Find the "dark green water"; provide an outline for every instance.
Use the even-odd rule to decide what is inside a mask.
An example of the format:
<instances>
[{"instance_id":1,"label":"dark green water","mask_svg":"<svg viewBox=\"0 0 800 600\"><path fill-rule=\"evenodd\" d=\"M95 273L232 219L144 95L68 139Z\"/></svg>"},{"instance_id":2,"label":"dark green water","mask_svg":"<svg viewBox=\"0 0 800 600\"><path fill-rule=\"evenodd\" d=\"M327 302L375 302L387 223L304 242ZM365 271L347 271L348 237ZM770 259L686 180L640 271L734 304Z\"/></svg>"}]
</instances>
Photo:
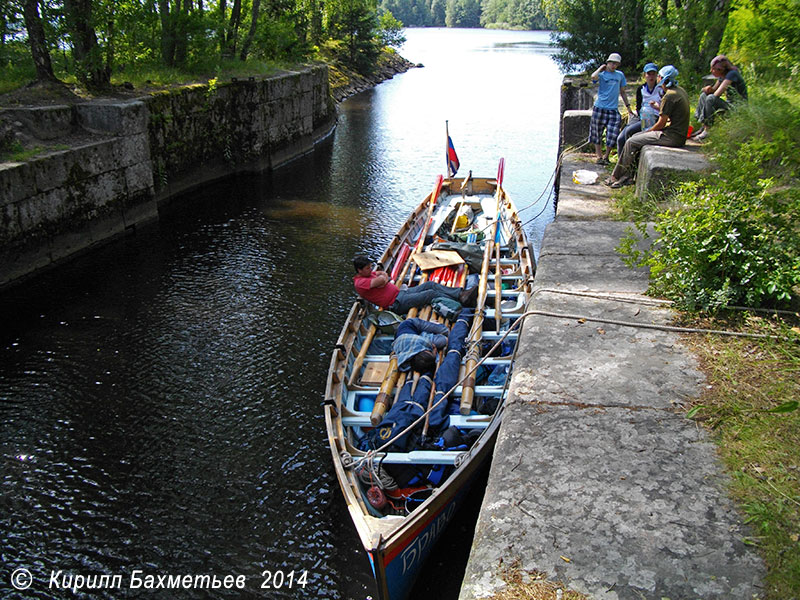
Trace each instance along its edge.
<instances>
[{"instance_id":1,"label":"dark green water","mask_svg":"<svg viewBox=\"0 0 800 600\"><path fill-rule=\"evenodd\" d=\"M312 154L270 175L221 182L172 203L157 223L0 296L0 535L2 539L0 598L365 598L372 593L369 563L360 547L333 475L320 405L331 349L353 300L350 259L356 252L380 253L410 209L422 199L444 167L444 122L447 118L463 171L494 175L499 157L507 158L506 183L536 237L553 214L544 191L556 160L559 75L550 61L544 33L413 30L403 55L425 65L342 103L336 134ZM130 589L132 572L148 575L245 575L245 588L198 590ZM454 580L470 544L469 518L431 563ZM121 587L72 593L62 587L73 575L121 575ZM418 590L417 597L453 597L458 588L435 594L436 571ZM34 577L28 590L15 591L10 574L23 567ZM261 589L267 571L273 589ZM276 591L278 570L286 577Z\"/></svg>"}]
</instances>

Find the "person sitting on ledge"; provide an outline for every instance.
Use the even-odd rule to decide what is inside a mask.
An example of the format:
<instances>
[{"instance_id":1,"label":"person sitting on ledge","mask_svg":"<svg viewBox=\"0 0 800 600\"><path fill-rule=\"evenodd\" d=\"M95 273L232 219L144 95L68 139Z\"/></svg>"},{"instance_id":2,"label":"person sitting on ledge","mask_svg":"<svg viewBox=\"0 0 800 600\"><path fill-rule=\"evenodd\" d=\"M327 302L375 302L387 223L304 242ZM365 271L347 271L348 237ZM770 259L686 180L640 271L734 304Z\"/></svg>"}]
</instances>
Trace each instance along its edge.
<instances>
[{"instance_id":1,"label":"person sitting on ledge","mask_svg":"<svg viewBox=\"0 0 800 600\"><path fill-rule=\"evenodd\" d=\"M622 130L617 138L617 144L618 156L621 157L624 149L624 145L628 138L637 133L652 126L657 121L661 99L664 93L663 87L657 84L658 68L655 63L647 63L644 68L645 82L636 90L636 111L629 113L629 121L627 126Z\"/></svg>"},{"instance_id":2,"label":"person sitting on ledge","mask_svg":"<svg viewBox=\"0 0 800 600\"><path fill-rule=\"evenodd\" d=\"M717 79L713 85L705 86L702 90L695 113L695 117L703 126L692 134L692 138L701 142L707 135L716 115L730 109L732 104L747 99L747 87L739 71L725 55L717 55L710 63L711 73ZM722 94L727 92L727 101L722 98Z\"/></svg>"},{"instance_id":3,"label":"person sitting on ledge","mask_svg":"<svg viewBox=\"0 0 800 600\"><path fill-rule=\"evenodd\" d=\"M391 281L388 274L383 270L373 271L373 263L367 256L359 255L354 258L353 263L356 273L354 277L354 287L359 296L385 310L389 310L398 314L405 314L412 308L419 308L430 304L434 298L442 296L458 301L462 306L475 308L478 290L477 286L466 290L459 288L445 286L436 282L426 281L416 286L401 290Z\"/></svg>"},{"instance_id":4,"label":"person sitting on ledge","mask_svg":"<svg viewBox=\"0 0 800 600\"><path fill-rule=\"evenodd\" d=\"M678 70L673 65L666 65L659 72L659 82L665 92L661 104L659 117L655 124L647 130L633 135L626 142L621 156L610 177L604 182L612 188L618 188L631 182L632 166L636 160L642 147L649 145L656 145L674 147L681 147L685 145L690 121L690 108L688 96L685 90L677 85Z\"/></svg>"}]
</instances>

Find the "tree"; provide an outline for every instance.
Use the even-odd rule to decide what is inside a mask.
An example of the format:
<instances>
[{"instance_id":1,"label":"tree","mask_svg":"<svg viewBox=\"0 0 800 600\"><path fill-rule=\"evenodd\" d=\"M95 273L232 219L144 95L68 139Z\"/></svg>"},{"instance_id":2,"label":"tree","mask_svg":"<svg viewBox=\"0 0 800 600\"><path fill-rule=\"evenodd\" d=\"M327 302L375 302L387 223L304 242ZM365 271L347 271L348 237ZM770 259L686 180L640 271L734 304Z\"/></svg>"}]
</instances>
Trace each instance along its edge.
<instances>
[{"instance_id":1,"label":"tree","mask_svg":"<svg viewBox=\"0 0 800 600\"><path fill-rule=\"evenodd\" d=\"M730 0L661 0L653 14L648 35L649 46L656 51L661 62L678 64L681 70L697 73L708 72L710 61L718 52L727 23L731 5Z\"/></svg>"},{"instance_id":2,"label":"tree","mask_svg":"<svg viewBox=\"0 0 800 600\"><path fill-rule=\"evenodd\" d=\"M431 6L432 25L435 27L444 27L446 24L446 0L433 0Z\"/></svg>"},{"instance_id":3,"label":"tree","mask_svg":"<svg viewBox=\"0 0 800 600\"><path fill-rule=\"evenodd\" d=\"M249 52L250 47L252 44L256 32L260 7L260 0L253 0L251 12L251 21L249 30L242 47L240 55L240 60L245 61Z\"/></svg>"},{"instance_id":4,"label":"tree","mask_svg":"<svg viewBox=\"0 0 800 600\"><path fill-rule=\"evenodd\" d=\"M446 11L446 25L449 27L474 28L480 27L481 6L478 0L447 0Z\"/></svg>"},{"instance_id":5,"label":"tree","mask_svg":"<svg viewBox=\"0 0 800 600\"><path fill-rule=\"evenodd\" d=\"M37 80L41 82L50 81L58 81L54 74L49 51L46 41L44 29L40 15L39 10L38 0L25 0L24 5L24 20L28 35L28 40L36 70Z\"/></svg>"},{"instance_id":6,"label":"tree","mask_svg":"<svg viewBox=\"0 0 800 600\"><path fill-rule=\"evenodd\" d=\"M102 49L98 43L97 37L94 25L92 0L64 0L65 14L77 67L77 75L80 81L90 89L95 90L106 89L110 84L110 63L104 61Z\"/></svg>"},{"instance_id":7,"label":"tree","mask_svg":"<svg viewBox=\"0 0 800 600\"><path fill-rule=\"evenodd\" d=\"M398 20L389 12L384 12L379 19L379 30L378 35L382 44L388 47L400 48L406 40L402 31L403 27L403 23Z\"/></svg>"}]
</instances>

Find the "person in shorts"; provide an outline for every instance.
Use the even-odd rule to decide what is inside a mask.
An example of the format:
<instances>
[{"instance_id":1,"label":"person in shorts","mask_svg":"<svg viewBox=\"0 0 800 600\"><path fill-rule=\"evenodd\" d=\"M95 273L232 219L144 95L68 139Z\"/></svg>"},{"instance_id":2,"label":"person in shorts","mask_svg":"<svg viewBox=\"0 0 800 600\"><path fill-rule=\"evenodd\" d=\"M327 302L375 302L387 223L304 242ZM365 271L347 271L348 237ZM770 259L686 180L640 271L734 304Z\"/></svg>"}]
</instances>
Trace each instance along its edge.
<instances>
[{"instance_id":1,"label":"person in shorts","mask_svg":"<svg viewBox=\"0 0 800 600\"><path fill-rule=\"evenodd\" d=\"M627 83L624 74L617 69L621 61L621 56L617 53L611 53L604 64L599 67L591 76L592 82L599 81L599 86L591 117L589 142L594 144L598 164L608 165L609 155L616 142L620 130L621 118L618 108L619 102L618 97L622 98L623 102L630 113L630 105L625 91L625 87ZM602 146L602 136L604 129L606 137L605 152Z\"/></svg>"}]
</instances>

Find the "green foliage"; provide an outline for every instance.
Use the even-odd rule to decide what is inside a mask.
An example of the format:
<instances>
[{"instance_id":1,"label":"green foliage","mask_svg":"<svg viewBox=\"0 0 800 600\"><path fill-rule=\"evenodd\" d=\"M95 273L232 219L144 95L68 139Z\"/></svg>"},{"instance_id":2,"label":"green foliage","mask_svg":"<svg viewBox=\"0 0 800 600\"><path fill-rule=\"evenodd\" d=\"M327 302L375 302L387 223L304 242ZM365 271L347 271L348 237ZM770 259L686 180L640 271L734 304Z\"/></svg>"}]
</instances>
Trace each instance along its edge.
<instances>
[{"instance_id":1,"label":"green foliage","mask_svg":"<svg viewBox=\"0 0 800 600\"><path fill-rule=\"evenodd\" d=\"M497 28L530 30L541 29L548 29L551 25L544 11L543 3L536 0L484 0L481 16L481 24L485 27L493 27Z\"/></svg>"},{"instance_id":2,"label":"green foliage","mask_svg":"<svg viewBox=\"0 0 800 600\"><path fill-rule=\"evenodd\" d=\"M446 5L446 9L445 20L447 27L470 28L476 28L481 26L481 5L480 0L447 0Z\"/></svg>"},{"instance_id":3,"label":"green foliage","mask_svg":"<svg viewBox=\"0 0 800 600\"><path fill-rule=\"evenodd\" d=\"M604 61L611 52L620 52L624 66L643 66L642 55L644 32L644 0L559 0L557 27L559 33L554 33L553 38L559 49L554 58L565 72L577 67L587 67L591 66L591 70Z\"/></svg>"},{"instance_id":4,"label":"green foliage","mask_svg":"<svg viewBox=\"0 0 800 600\"><path fill-rule=\"evenodd\" d=\"M740 62L751 66L757 73L781 77L785 76L788 72L792 75L800 74L800 3L793 0L764 0L757 2L753 0L740 0L730 15L729 23L721 47L730 49L730 53Z\"/></svg>"},{"instance_id":5,"label":"green foliage","mask_svg":"<svg viewBox=\"0 0 800 600\"><path fill-rule=\"evenodd\" d=\"M681 3L665 2L651 5L647 14L648 22L646 42L653 60L661 64L673 64L685 75L697 73L708 73L710 60L719 53L720 44L728 20L730 1L721 2L717 0L690 0Z\"/></svg>"},{"instance_id":6,"label":"green foliage","mask_svg":"<svg viewBox=\"0 0 800 600\"><path fill-rule=\"evenodd\" d=\"M762 598L766 600L785 600L798 597L800 590L800 547L798 543L800 490L797 467L800 462L800 412L797 408L800 397L800 346L793 320L785 322L747 315L737 311L736 315L722 315L725 319L699 323L682 323L714 329L743 330L774 335L775 339L758 340L713 336L692 339L692 349L700 359L708 378L708 390L686 416L698 420L714 433L722 458L731 474L731 491L746 515L753 535L745 541L757 546L768 568Z\"/></svg>"},{"instance_id":7,"label":"green foliage","mask_svg":"<svg viewBox=\"0 0 800 600\"><path fill-rule=\"evenodd\" d=\"M800 190L795 186L800 170L800 106L772 88L753 86L756 91L747 105L741 106L715 128L714 151L716 173L678 187L672 201L682 208L664 211L656 217L655 229L660 236L646 252L636 250L636 235L629 235L620 248L628 263L649 266L651 270L651 292L671 298L686 309L712 311L728 305L773 306L789 304L800 296ZM640 226L640 235L645 236L644 227Z\"/></svg>"},{"instance_id":8,"label":"green foliage","mask_svg":"<svg viewBox=\"0 0 800 600\"><path fill-rule=\"evenodd\" d=\"M232 62L251 67L250 58L261 64L297 63L312 57L321 43L341 41L345 51L342 56L349 65L364 73L374 68L381 47L386 44L397 46L402 43L401 22L387 16L379 23L377 0L244 0L240 2L190 2L119 0L83 0L66 3L62 0L40 0L42 25L56 76L65 81L79 77L88 85L106 79L109 70L114 81L151 81L169 82L190 76L205 79L221 72L234 72L239 69ZM22 3L16 0L0 4L0 92L11 91L26 84L36 77L22 16ZM427 0L414 0L429 16L431 11Z\"/></svg>"},{"instance_id":9,"label":"green foliage","mask_svg":"<svg viewBox=\"0 0 800 600\"><path fill-rule=\"evenodd\" d=\"M379 19L379 29L378 36L381 42L384 46L396 48L401 47L406 40L402 30L404 25L393 16L391 12L384 12Z\"/></svg>"}]
</instances>

